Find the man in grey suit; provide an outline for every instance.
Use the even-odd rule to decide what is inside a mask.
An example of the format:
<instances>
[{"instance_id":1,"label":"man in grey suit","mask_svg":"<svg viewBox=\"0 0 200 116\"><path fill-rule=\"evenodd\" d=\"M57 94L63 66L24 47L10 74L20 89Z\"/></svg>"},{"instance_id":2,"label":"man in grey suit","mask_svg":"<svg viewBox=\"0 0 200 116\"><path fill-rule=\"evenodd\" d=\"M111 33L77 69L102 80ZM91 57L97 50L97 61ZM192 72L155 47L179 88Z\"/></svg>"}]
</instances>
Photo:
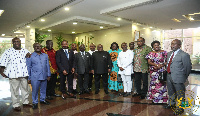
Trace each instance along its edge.
<instances>
[{"instance_id":1,"label":"man in grey suit","mask_svg":"<svg viewBox=\"0 0 200 116\"><path fill-rule=\"evenodd\" d=\"M164 107L167 108L175 108L176 106L176 98L180 100L182 98L183 101L185 98L185 86L184 84L189 75L191 71L192 66L191 62L190 55L186 53L180 49L181 47L181 41L177 39L176 39L171 42L171 47L172 51L167 54L167 85L169 98L168 103L168 105ZM176 115L181 114L185 111L183 109L179 108L177 109L176 109L174 113Z\"/></svg>"},{"instance_id":2,"label":"man in grey suit","mask_svg":"<svg viewBox=\"0 0 200 116\"><path fill-rule=\"evenodd\" d=\"M80 87L79 95L83 94L84 92L89 94L88 86L89 78L89 72L91 69L91 56L89 52L85 52L85 45L83 44L81 44L79 48L80 50L80 52L75 55L75 73L78 77L78 81L79 89Z\"/></svg>"}]
</instances>

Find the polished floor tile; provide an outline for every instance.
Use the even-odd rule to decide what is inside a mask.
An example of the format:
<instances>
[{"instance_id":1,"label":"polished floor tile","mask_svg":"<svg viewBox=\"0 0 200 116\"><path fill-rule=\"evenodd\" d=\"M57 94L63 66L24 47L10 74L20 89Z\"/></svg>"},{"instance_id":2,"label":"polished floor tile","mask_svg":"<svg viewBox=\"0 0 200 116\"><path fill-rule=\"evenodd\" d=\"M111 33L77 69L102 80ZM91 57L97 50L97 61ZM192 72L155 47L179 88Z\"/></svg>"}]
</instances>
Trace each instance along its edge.
<instances>
[{"instance_id":1,"label":"polished floor tile","mask_svg":"<svg viewBox=\"0 0 200 116\"><path fill-rule=\"evenodd\" d=\"M54 99L48 101L52 104L48 105L38 104L38 109L33 110L32 108L23 108L21 105L22 111L20 112L15 112L12 108L11 104L10 89L9 83L7 79L0 77L0 115L5 116L22 116L20 115L28 116L39 116L37 115L44 116L173 116L173 112L172 109L164 109L163 106L165 104L154 104L149 100L144 99L142 100L137 97L132 97L131 95L127 97L119 96L118 92L112 92L105 94L102 88L99 94L95 94L93 90L90 94L77 95L77 98L68 98L64 100L60 97L53 97ZM190 105L192 108L186 108L183 115L187 115L198 116L200 115L200 74L190 74L188 80L189 84L187 84L186 90L186 99L188 98L193 99ZM31 101L31 96L30 99Z\"/></svg>"}]
</instances>

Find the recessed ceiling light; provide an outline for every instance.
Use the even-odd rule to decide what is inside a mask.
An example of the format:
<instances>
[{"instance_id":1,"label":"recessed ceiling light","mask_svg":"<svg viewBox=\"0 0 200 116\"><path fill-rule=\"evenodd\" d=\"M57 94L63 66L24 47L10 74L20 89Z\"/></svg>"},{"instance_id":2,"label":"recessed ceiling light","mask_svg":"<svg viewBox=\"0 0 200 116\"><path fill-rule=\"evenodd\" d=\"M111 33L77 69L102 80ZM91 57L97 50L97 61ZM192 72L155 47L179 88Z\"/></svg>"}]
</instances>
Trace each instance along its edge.
<instances>
[{"instance_id":1,"label":"recessed ceiling light","mask_svg":"<svg viewBox=\"0 0 200 116\"><path fill-rule=\"evenodd\" d=\"M3 14L4 10L0 10L0 16Z\"/></svg>"},{"instance_id":2,"label":"recessed ceiling light","mask_svg":"<svg viewBox=\"0 0 200 116\"><path fill-rule=\"evenodd\" d=\"M121 20L121 18L117 18L117 20Z\"/></svg>"},{"instance_id":3,"label":"recessed ceiling light","mask_svg":"<svg viewBox=\"0 0 200 116\"><path fill-rule=\"evenodd\" d=\"M51 30L47 30L50 32L51 32Z\"/></svg>"},{"instance_id":4,"label":"recessed ceiling light","mask_svg":"<svg viewBox=\"0 0 200 116\"><path fill-rule=\"evenodd\" d=\"M18 36L22 36L24 35L20 35Z\"/></svg>"},{"instance_id":5,"label":"recessed ceiling light","mask_svg":"<svg viewBox=\"0 0 200 116\"><path fill-rule=\"evenodd\" d=\"M190 17L190 20L194 20L194 18Z\"/></svg>"},{"instance_id":6,"label":"recessed ceiling light","mask_svg":"<svg viewBox=\"0 0 200 116\"><path fill-rule=\"evenodd\" d=\"M41 19L40 21L44 22L45 20L46 19Z\"/></svg>"},{"instance_id":7,"label":"recessed ceiling light","mask_svg":"<svg viewBox=\"0 0 200 116\"><path fill-rule=\"evenodd\" d=\"M29 26L25 26L29 28L31 27Z\"/></svg>"},{"instance_id":8,"label":"recessed ceiling light","mask_svg":"<svg viewBox=\"0 0 200 116\"><path fill-rule=\"evenodd\" d=\"M144 27L143 29L145 29Z\"/></svg>"},{"instance_id":9,"label":"recessed ceiling light","mask_svg":"<svg viewBox=\"0 0 200 116\"><path fill-rule=\"evenodd\" d=\"M5 34L2 34L2 36L5 36Z\"/></svg>"},{"instance_id":10,"label":"recessed ceiling light","mask_svg":"<svg viewBox=\"0 0 200 116\"><path fill-rule=\"evenodd\" d=\"M76 32L71 32L74 33Z\"/></svg>"},{"instance_id":11,"label":"recessed ceiling light","mask_svg":"<svg viewBox=\"0 0 200 116\"><path fill-rule=\"evenodd\" d=\"M100 26L101 30L103 27L104 26Z\"/></svg>"},{"instance_id":12,"label":"recessed ceiling light","mask_svg":"<svg viewBox=\"0 0 200 116\"><path fill-rule=\"evenodd\" d=\"M154 27L149 27L152 28Z\"/></svg>"},{"instance_id":13,"label":"recessed ceiling light","mask_svg":"<svg viewBox=\"0 0 200 116\"><path fill-rule=\"evenodd\" d=\"M67 7L64 9L68 11L70 9Z\"/></svg>"},{"instance_id":14,"label":"recessed ceiling light","mask_svg":"<svg viewBox=\"0 0 200 116\"><path fill-rule=\"evenodd\" d=\"M78 22L73 22L74 25L78 24L76 23Z\"/></svg>"}]
</instances>

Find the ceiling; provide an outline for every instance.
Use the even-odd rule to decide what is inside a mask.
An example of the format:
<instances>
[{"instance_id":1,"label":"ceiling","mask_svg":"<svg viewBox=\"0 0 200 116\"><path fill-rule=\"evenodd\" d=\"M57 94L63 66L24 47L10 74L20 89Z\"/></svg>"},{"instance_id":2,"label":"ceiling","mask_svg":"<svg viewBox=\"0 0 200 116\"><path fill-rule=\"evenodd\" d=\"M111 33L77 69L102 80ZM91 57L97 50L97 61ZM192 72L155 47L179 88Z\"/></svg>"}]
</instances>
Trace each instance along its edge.
<instances>
[{"instance_id":1,"label":"ceiling","mask_svg":"<svg viewBox=\"0 0 200 116\"><path fill-rule=\"evenodd\" d=\"M200 27L200 14L198 14L200 11L200 0L0 0L0 10L4 10L4 13L0 17L0 36L5 33L5 37L16 36L15 31L19 31L24 32L29 26L38 30L39 31L44 31L51 30L52 33L58 33L71 34L74 30L75 34L100 30L100 26L103 26L103 29L107 29L114 28L126 25L130 25L133 23L138 24L145 27L152 27L167 30L174 29L178 29L193 28ZM72 22L77 22L77 25L73 25ZM64 10L67 6L70 10ZM46 20L43 22L39 21L42 19ZM117 20L120 16L121 20ZM189 19L194 17L194 20ZM171 20L175 18L175 21Z\"/></svg>"}]
</instances>

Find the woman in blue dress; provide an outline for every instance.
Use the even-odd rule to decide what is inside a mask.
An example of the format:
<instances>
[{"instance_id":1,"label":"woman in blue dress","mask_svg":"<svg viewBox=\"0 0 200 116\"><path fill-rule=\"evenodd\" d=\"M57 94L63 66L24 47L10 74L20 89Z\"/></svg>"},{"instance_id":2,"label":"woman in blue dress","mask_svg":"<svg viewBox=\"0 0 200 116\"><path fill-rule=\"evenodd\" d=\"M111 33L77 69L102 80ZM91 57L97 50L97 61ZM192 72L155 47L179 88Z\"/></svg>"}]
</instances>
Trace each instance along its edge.
<instances>
[{"instance_id":1,"label":"woman in blue dress","mask_svg":"<svg viewBox=\"0 0 200 116\"><path fill-rule=\"evenodd\" d=\"M115 42L114 41L111 45L110 49L112 49L108 51L111 57L112 63L112 68L111 72L109 76L108 82L108 86L109 90L114 91L120 91L118 90L123 89L123 87L122 83L118 83L117 79L118 75L119 68L117 64L117 60L119 53L123 50L120 50L118 44Z\"/></svg>"}]
</instances>

